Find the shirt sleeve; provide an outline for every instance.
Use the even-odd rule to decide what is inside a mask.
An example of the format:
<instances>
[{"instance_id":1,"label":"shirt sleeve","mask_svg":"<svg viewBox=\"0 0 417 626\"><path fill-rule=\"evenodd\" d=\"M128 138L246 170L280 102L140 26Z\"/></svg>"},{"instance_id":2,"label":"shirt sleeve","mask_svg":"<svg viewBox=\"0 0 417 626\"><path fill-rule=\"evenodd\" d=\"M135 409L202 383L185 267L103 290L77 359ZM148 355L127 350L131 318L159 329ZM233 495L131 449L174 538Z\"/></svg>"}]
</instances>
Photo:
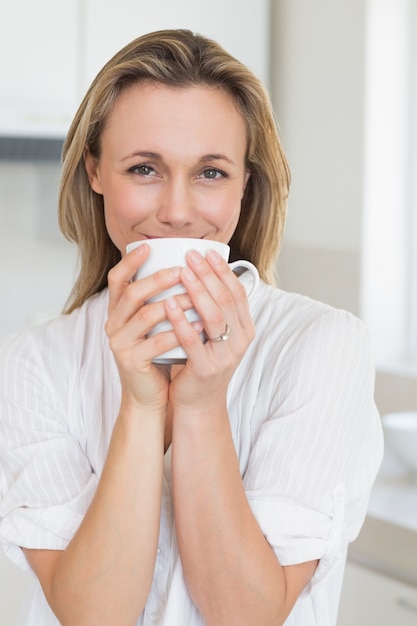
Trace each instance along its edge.
<instances>
[{"instance_id":1,"label":"shirt sleeve","mask_svg":"<svg viewBox=\"0 0 417 626\"><path fill-rule=\"evenodd\" d=\"M274 341L269 338L271 350L267 357L268 367L260 388L260 397L270 398L269 406L258 406L253 419L254 443L243 479L249 503L268 541L274 549L281 564L286 565L321 559L311 585L318 584L345 557L348 542L356 538L365 517L370 491L382 458L382 431L378 412L374 403L374 364L367 331L358 319L343 311L332 310L306 326L279 354L274 354Z\"/></svg>"},{"instance_id":2,"label":"shirt sleeve","mask_svg":"<svg viewBox=\"0 0 417 626\"><path fill-rule=\"evenodd\" d=\"M96 490L97 478L78 440L69 430L67 413L69 404L65 395L71 373L56 349L51 364L45 365L44 354L32 334L28 332L4 340L0 347L0 539L8 556L18 565L28 568L21 547L58 550L65 549L81 522ZM51 371L59 372L60 384L52 380Z\"/></svg>"}]
</instances>

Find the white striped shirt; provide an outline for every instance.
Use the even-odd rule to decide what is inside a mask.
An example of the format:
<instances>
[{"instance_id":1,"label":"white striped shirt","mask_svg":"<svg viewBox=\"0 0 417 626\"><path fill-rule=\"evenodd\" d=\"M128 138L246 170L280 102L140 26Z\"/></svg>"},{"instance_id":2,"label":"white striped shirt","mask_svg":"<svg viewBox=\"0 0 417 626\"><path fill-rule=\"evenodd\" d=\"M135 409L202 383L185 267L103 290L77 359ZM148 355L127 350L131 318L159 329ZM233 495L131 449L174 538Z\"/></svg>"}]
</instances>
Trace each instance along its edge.
<instances>
[{"instance_id":1,"label":"white striped shirt","mask_svg":"<svg viewBox=\"0 0 417 626\"><path fill-rule=\"evenodd\" d=\"M249 298L257 335L236 371L227 391L231 427L247 498L263 532L283 566L320 558L319 567L286 622L286 626L334 626L348 543L357 536L365 516L370 491L382 458L382 429L373 398L374 367L368 332L355 316L296 294L290 294L261 283ZM0 343L0 538L9 557L20 566L28 567L20 547L63 550L76 532L94 494L102 470L120 401L120 381L104 330L108 297L106 289L72 313L7 338ZM200 626L204 623L188 594L182 572L173 523L169 448L165 458L161 522L158 553L151 592L137 625ZM22 623L26 626L58 626L37 582Z\"/></svg>"}]
</instances>

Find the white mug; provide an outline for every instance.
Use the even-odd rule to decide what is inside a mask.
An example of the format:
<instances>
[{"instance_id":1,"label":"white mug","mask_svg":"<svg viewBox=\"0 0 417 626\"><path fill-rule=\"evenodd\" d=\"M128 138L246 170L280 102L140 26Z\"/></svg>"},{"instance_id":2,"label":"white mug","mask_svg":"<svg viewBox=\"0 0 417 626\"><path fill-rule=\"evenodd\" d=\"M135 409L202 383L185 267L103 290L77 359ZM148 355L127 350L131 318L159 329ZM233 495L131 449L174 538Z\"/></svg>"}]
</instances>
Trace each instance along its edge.
<instances>
[{"instance_id":1,"label":"white mug","mask_svg":"<svg viewBox=\"0 0 417 626\"><path fill-rule=\"evenodd\" d=\"M230 248L227 244L217 241L204 239L184 238L157 238L144 241L139 241L128 244L125 250L128 252L145 243L150 247L150 253L143 265L139 268L134 276L133 280L141 279L153 274L162 269L170 267L186 267L186 254L191 250L196 250L204 257L209 250L215 250L224 260L229 261ZM259 275L255 266L247 260L239 260L228 264L243 283L249 296L259 283ZM179 346L156 357L153 362L163 364L184 363L187 359L186 352ZM184 286L179 283L170 289L166 290L151 298L146 302L157 302L185 292ZM156 325L147 336L151 336L159 332L172 329L171 325L167 320ZM195 308L184 312L187 318L191 323L200 320ZM204 332L200 337L204 342L206 338Z\"/></svg>"}]
</instances>

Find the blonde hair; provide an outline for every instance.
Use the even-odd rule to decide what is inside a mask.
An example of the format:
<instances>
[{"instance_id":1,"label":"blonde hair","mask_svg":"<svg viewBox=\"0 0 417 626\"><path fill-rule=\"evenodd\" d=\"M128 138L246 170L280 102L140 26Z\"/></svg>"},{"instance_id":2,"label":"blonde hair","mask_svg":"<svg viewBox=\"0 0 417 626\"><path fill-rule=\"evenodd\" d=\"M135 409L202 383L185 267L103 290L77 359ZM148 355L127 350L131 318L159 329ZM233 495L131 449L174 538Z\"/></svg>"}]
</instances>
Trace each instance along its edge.
<instances>
[{"instance_id":1,"label":"blonde hair","mask_svg":"<svg viewBox=\"0 0 417 626\"><path fill-rule=\"evenodd\" d=\"M65 309L67 313L82 305L85 300L106 287L108 271L120 260L121 254L109 237L104 221L103 198L91 189L84 164L84 155L87 148L95 158L100 156L100 137L108 116L122 90L139 81L150 81L168 86L183 88L200 84L219 88L231 95L247 126L247 146L246 165L250 175L242 201L239 222L230 242L232 260L240 258L248 259L256 265L263 280L273 284L275 260L283 234L290 177L288 166L277 132L273 111L268 94L262 84L247 67L231 56L218 43L187 30L164 30L142 36L127 45L104 66L91 85L74 118L63 147L63 164L59 197L59 220L61 229L66 238L78 244L80 265L78 276Z\"/></svg>"}]
</instances>

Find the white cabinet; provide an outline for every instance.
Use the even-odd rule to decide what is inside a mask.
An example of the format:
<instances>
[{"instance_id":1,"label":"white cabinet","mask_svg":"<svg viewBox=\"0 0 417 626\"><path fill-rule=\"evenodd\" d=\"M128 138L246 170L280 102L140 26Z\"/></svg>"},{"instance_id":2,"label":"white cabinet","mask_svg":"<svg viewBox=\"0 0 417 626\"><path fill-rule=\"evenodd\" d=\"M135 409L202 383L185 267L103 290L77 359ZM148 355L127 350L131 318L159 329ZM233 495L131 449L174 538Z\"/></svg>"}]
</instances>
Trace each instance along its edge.
<instances>
[{"instance_id":1,"label":"white cabinet","mask_svg":"<svg viewBox=\"0 0 417 626\"><path fill-rule=\"evenodd\" d=\"M403 583L351 562L347 563L337 626L417 626L417 588Z\"/></svg>"},{"instance_id":2,"label":"white cabinet","mask_svg":"<svg viewBox=\"0 0 417 626\"><path fill-rule=\"evenodd\" d=\"M44 128L52 130L43 134L50 135L60 132L71 117L77 99L78 73L77 43L79 30L78 25L77 2L71 1L61 3L54 0L22 0L18 3L10 2L2 13L0 24L0 132L4 134L40 134Z\"/></svg>"},{"instance_id":3,"label":"white cabinet","mask_svg":"<svg viewBox=\"0 0 417 626\"><path fill-rule=\"evenodd\" d=\"M62 100L75 93L77 68L76 63L77 21L76 2L70 1L62 3L51 0L22 0L18 3L10 2L2 13L0 24L0 59L1 97Z\"/></svg>"},{"instance_id":4,"label":"white cabinet","mask_svg":"<svg viewBox=\"0 0 417 626\"><path fill-rule=\"evenodd\" d=\"M10 2L0 21L0 135L64 136L75 111L88 86L101 67L118 49L145 32L167 28L188 28L218 40L228 50L252 68L261 79L268 84L269 72L269 0L228 0L211 0L210 4L203 0L160 0L155 4L133 0L68 0L62 3L55 0L20 0L19 4Z\"/></svg>"}]
</instances>

